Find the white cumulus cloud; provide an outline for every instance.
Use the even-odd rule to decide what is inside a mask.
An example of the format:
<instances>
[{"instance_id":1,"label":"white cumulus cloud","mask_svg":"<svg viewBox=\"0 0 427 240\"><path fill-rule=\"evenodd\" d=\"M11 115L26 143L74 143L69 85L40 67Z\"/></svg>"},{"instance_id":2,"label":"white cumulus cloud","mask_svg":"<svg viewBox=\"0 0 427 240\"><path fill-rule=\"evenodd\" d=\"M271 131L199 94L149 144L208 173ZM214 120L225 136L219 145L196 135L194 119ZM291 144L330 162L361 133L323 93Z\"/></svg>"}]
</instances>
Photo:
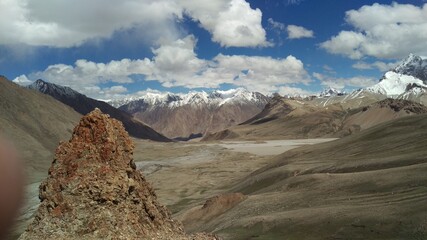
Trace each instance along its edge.
<instances>
[{"instance_id":1,"label":"white cumulus cloud","mask_svg":"<svg viewBox=\"0 0 427 240\"><path fill-rule=\"evenodd\" d=\"M315 95L313 92L305 90L301 88L296 87L284 86L280 86L279 89L278 93L282 95L283 96L300 97L298 96L305 97Z\"/></svg>"},{"instance_id":2,"label":"white cumulus cloud","mask_svg":"<svg viewBox=\"0 0 427 240\"><path fill-rule=\"evenodd\" d=\"M394 2L390 5L380 4L366 5L357 10L351 10L346 12L345 21L355 29L352 31L342 31L327 41L320 44L321 47L331 53L343 55L353 59L359 59L365 56L371 56L379 58L390 59L402 58L406 56L411 52L422 55L427 54L427 3L420 7L409 4L401 4Z\"/></svg>"},{"instance_id":3,"label":"white cumulus cloud","mask_svg":"<svg viewBox=\"0 0 427 240\"><path fill-rule=\"evenodd\" d=\"M139 24L152 27L151 29L162 28L164 33L174 31L171 21L175 17L179 18L182 17L182 9L173 1L167 0L149 1L141 1L125 0L121 1L105 0L93 0L89 1L79 0L70 1L58 0L1 0L0 7L0 44L13 44L20 43L35 46L44 46L63 47L78 46L90 39L103 38L108 38L116 31L123 29L134 27ZM150 34L150 30L145 33Z\"/></svg>"},{"instance_id":4,"label":"white cumulus cloud","mask_svg":"<svg viewBox=\"0 0 427 240\"><path fill-rule=\"evenodd\" d=\"M279 35L283 33L285 33L289 36L286 38L291 39L312 38L314 37L314 32L301 26L293 25L289 25L287 26L283 23L275 21L271 18L270 19L269 17L268 22L271 28L272 29Z\"/></svg>"},{"instance_id":5,"label":"white cumulus cloud","mask_svg":"<svg viewBox=\"0 0 427 240\"><path fill-rule=\"evenodd\" d=\"M244 87L250 90L266 93L278 92L281 86L298 83L308 84L312 81L304 66L303 62L293 56L288 56L284 58L275 58L262 56L228 55L219 54L212 59L203 59L198 57L194 51L197 40L192 34L184 38L165 44L153 50L154 56L151 60L147 58L134 60L126 59L104 63L98 63L82 59L76 61L74 65L56 64L49 66L44 70L28 75L31 80L41 79L58 84L67 86L95 98L102 98L104 93L126 94L125 84L134 82L133 75L142 75L146 81L158 81L165 87L208 88L217 88L226 83ZM115 83L122 87L103 89L98 86L108 83ZM19 77L15 81L28 78L24 75Z\"/></svg>"},{"instance_id":6,"label":"white cumulus cloud","mask_svg":"<svg viewBox=\"0 0 427 240\"><path fill-rule=\"evenodd\" d=\"M182 0L181 2L189 15L195 20L199 22L202 27L209 31L212 35L212 40L219 43L222 46L229 47L233 46L238 47L271 46L271 44L266 39L266 32L262 26L262 13L260 9L252 9L249 4L249 3L244 0L220 0L216 1L206 0L202 1L198 0Z\"/></svg>"},{"instance_id":7,"label":"white cumulus cloud","mask_svg":"<svg viewBox=\"0 0 427 240\"><path fill-rule=\"evenodd\" d=\"M21 75L17 77L12 81L15 83L19 85L24 86L31 84L34 81L29 80L26 75Z\"/></svg>"},{"instance_id":8,"label":"white cumulus cloud","mask_svg":"<svg viewBox=\"0 0 427 240\"><path fill-rule=\"evenodd\" d=\"M302 83L307 84L312 81L304 68L303 62L291 55L285 58L277 59L269 57L253 56L244 56L240 55L230 56L221 54L213 59L218 66L213 70L220 76L229 80L234 79L231 83L248 88L249 90L258 91L265 93L277 92L279 86L292 83Z\"/></svg>"},{"instance_id":9,"label":"white cumulus cloud","mask_svg":"<svg viewBox=\"0 0 427 240\"><path fill-rule=\"evenodd\" d=\"M377 83L378 81L379 80L371 77L363 76L358 76L346 78L335 77L315 72L313 76L319 80L320 80L321 84L322 85L326 87L330 87L341 90L347 87L350 88L364 88L369 87Z\"/></svg>"},{"instance_id":10,"label":"white cumulus cloud","mask_svg":"<svg viewBox=\"0 0 427 240\"><path fill-rule=\"evenodd\" d=\"M294 25L289 25L287 26L288 38L291 39L309 38L313 38L314 36L314 32L303 27Z\"/></svg>"},{"instance_id":11,"label":"white cumulus cloud","mask_svg":"<svg viewBox=\"0 0 427 240\"><path fill-rule=\"evenodd\" d=\"M265 46L271 45L266 39L266 33L261 23L262 13L260 9L252 9L245 0L220 0L216 1L206 0L142 0L138 1L132 0L93 0L89 1L81 0L68 1L64 0L1 0L0 6L0 44L6 45L21 44L36 46L67 47L78 46L89 40L108 38L118 31L135 29L143 38L155 42L159 39L175 40L183 34L178 26L184 15L188 15L202 27L211 33L213 41L217 42L222 46L246 47Z\"/></svg>"},{"instance_id":12,"label":"white cumulus cloud","mask_svg":"<svg viewBox=\"0 0 427 240\"><path fill-rule=\"evenodd\" d=\"M41 79L61 85L70 87L77 91L90 96L94 96L98 97L104 94L99 86L100 84L112 82L115 83L129 83L133 82L131 75L140 74L148 75L152 74L152 61L146 58L137 60L123 59L119 61L111 61L107 63L97 63L81 59L76 61L74 65L60 64L49 65L44 71L35 72L30 74L29 77L32 80ZM27 78L24 74L13 81L20 81L19 79ZM106 89L110 92L113 90L123 90L123 88Z\"/></svg>"},{"instance_id":13,"label":"white cumulus cloud","mask_svg":"<svg viewBox=\"0 0 427 240\"><path fill-rule=\"evenodd\" d=\"M363 61L359 61L352 65L353 68L358 69L364 70L375 69L373 68L380 70L381 72L385 72L390 70L397 66L398 62L388 62L376 61L372 63L368 63Z\"/></svg>"}]
</instances>

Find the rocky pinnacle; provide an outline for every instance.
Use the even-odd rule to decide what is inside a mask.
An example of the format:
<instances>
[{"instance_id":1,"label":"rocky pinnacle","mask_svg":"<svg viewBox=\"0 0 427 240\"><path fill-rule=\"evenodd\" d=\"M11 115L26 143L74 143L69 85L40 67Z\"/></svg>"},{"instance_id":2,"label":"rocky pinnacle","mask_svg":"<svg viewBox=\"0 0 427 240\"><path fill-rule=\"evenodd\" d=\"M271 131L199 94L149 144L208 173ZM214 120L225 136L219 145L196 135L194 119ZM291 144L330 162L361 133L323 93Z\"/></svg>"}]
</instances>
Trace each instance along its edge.
<instances>
[{"instance_id":1,"label":"rocky pinnacle","mask_svg":"<svg viewBox=\"0 0 427 240\"><path fill-rule=\"evenodd\" d=\"M160 204L153 189L140 172L136 170L133 160L133 152L134 146L123 126L120 122L102 113L99 109L95 109L80 120L68 142L61 142L56 150L54 159L50 168L48 177L40 184L39 195L41 203L33 221L19 239L218 239L214 236L206 234L187 235L183 230L181 223L172 219L169 210Z\"/></svg>"}]
</instances>

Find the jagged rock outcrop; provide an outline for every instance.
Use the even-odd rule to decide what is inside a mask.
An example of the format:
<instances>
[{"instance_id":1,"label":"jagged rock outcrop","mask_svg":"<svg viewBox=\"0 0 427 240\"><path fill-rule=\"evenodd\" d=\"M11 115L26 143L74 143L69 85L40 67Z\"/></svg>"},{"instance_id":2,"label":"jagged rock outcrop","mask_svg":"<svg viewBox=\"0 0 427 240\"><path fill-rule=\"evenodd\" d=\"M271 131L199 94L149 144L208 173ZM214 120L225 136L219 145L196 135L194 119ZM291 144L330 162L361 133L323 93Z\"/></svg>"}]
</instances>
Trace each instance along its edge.
<instances>
[{"instance_id":1,"label":"jagged rock outcrop","mask_svg":"<svg viewBox=\"0 0 427 240\"><path fill-rule=\"evenodd\" d=\"M127 133L120 122L102 113L98 108L81 119L69 142L61 142L57 149L54 160L49 170L49 177L40 185L39 196L41 203L33 222L19 239L149 239L218 239L208 234L187 235L183 230L181 223L172 219L169 210L160 204L153 189L141 173L137 171L132 157L134 147Z\"/></svg>"}]
</instances>

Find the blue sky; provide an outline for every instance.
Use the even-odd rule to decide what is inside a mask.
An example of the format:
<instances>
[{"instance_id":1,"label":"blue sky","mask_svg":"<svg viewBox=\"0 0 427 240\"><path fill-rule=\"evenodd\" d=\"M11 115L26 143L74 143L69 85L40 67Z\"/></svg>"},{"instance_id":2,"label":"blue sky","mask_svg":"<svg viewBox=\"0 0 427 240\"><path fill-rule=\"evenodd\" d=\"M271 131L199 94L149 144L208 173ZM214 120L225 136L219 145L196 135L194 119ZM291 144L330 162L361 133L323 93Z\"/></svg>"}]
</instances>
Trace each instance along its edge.
<instances>
[{"instance_id":1,"label":"blue sky","mask_svg":"<svg viewBox=\"0 0 427 240\"><path fill-rule=\"evenodd\" d=\"M427 56L427 5L425 0L402 1L310 0L204 0L125 0L121 1L105 0L76 0L71 2L64 0L1 0L0 8L0 73L20 84L25 85L39 78L55 83L69 86L93 98L108 99L143 94L147 91L187 92L193 90L206 90L242 87L267 94L274 92L285 94L310 94L328 87L350 90L369 86L377 82L384 72L410 53Z\"/></svg>"}]
</instances>

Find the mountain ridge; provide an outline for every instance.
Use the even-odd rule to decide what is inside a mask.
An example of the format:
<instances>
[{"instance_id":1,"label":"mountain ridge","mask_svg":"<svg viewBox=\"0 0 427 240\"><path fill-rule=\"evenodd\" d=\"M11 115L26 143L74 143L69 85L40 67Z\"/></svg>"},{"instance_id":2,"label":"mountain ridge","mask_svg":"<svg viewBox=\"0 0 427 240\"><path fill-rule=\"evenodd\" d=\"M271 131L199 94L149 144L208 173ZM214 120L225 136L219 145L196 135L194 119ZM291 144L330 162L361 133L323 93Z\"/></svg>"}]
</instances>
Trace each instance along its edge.
<instances>
[{"instance_id":1,"label":"mountain ridge","mask_svg":"<svg viewBox=\"0 0 427 240\"><path fill-rule=\"evenodd\" d=\"M195 105L203 103L210 105L216 105L220 106L232 102L238 103L251 102L259 102L268 98L258 92L251 92L243 88L237 88L235 89L230 89L225 91L217 90L211 92L199 91L191 91L185 94L181 93L159 92L147 92L143 95L114 100L106 100L104 101L115 107L119 108L132 102L143 101L150 105L160 105L164 106L166 105L171 108L180 107L186 105Z\"/></svg>"},{"instance_id":2,"label":"mountain ridge","mask_svg":"<svg viewBox=\"0 0 427 240\"><path fill-rule=\"evenodd\" d=\"M209 131L218 131L237 124L246 120L261 111L268 101L269 98L257 92L250 92L242 88L225 91L215 91L210 93L202 92L192 92L183 95L166 93L166 94L150 94L145 97L122 106L118 108L131 114L136 118L148 124L158 131L171 138L177 138L188 137L192 135L202 135Z\"/></svg>"},{"instance_id":3,"label":"mountain ridge","mask_svg":"<svg viewBox=\"0 0 427 240\"><path fill-rule=\"evenodd\" d=\"M44 81L40 79L28 86L28 88L51 96L61 102L71 107L82 115L84 115L92 111L93 109L98 108L112 117L122 122L130 135L137 138L148 139L156 141L172 141L154 130L142 122L135 119L129 114L113 107L108 104L107 103L90 98L68 87L62 86Z\"/></svg>"},{"instance_id":4,"label":"mountain ridge","mask_svg":"<svg viewBox=\"0 0 427 240\"><path fill-rule=\"evenodd\" d=\"M393 119L414 115L423 114L427 113L427 107L421 104L401 99L393 99L389 98L364 106L352 109L344 109L342 105L338 104L332 104L325 107L319 107L310 102L289 99L282 97L275 97L266 106L263 111L242 124L214 133L210 133L203 137L202 141L209 141L229 139L251 140L268 139L293 139L310 138L333 137L344 137Z\"/></svg>"},{"instance_id":5,"label":"mountain ridge","mask_svg":"<svg viewBox=\"0 0 427 240\"><path fill-rule=\"evenodd\" d=\"M372 86L367 88L367 90L385 95L396 98L400 95L408 93L408 86L412 86L410 88L414 92L413 88L417 88L416 93L424 93L427 86L427 59L424 59L412 53L400 62L396 67L385 73L378 83Z\"/></svg>"}]
</instances>

